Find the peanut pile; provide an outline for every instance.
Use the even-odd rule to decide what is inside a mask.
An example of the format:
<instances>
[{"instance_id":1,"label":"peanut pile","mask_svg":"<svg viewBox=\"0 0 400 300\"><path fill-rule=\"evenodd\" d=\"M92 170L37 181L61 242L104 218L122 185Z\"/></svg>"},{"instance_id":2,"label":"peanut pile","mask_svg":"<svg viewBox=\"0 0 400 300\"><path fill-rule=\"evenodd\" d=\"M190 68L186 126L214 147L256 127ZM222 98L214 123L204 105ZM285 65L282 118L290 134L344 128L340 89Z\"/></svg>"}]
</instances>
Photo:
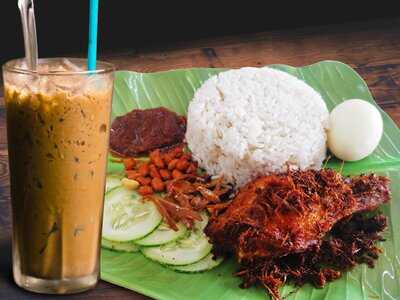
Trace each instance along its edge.
<instances>
[{"instance_id":1,"label":"peanut pile","mask_svg":"<svg viewBox=\"0 0 400 300\"><path fill-rule=\"evenodd\" d=\"M143 161L133 158L127 158L123 160L126 176L129 179L137 181L139 184L138 192L142 195L150 195L156 192L162 192L166 191L166 187L169 182L175 179L181 179L187 174L196 175L198 166L197 162L193 161L192 158L191 153L185 152L183 146L178 146L163 152L157 149L149 153L150 161Z\"/></svg>"}]
</instances>

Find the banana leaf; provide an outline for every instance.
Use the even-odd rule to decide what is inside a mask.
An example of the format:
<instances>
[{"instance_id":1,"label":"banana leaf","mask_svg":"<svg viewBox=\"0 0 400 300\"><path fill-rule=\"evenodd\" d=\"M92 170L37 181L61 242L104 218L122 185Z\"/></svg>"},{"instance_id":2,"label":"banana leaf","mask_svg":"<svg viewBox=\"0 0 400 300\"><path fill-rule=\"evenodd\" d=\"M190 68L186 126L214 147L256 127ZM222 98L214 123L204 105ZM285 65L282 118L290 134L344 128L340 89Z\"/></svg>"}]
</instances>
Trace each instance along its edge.
<instances>
[{"instance_id":1,"label":"banana leaf","mask_svg":"<svg viewBox=\"0 0 400 300\"><path fill-rule=\"evenodd\" d=\"M384 123L384 134L379 146L373 154L361 161L343 164L335 158L329 160L327 167L339 169L345 174L356 174L372 172L389 176L391 180L392 199L391 203L383 206L382 210L389 218L389 227L385 233L386 241L381 243L383 251L374 268L369 268L365 265L360 265L337 280L328 284L321 290L308 285L298 289L287 284L280 293L288 299L304 300L309 299L317 300L400 299L400 211L400 171L400 131L387 114L377 106L364 80L350 67L338 61L323 61L315 64L299 68L283 65L273 65L269 66L289 73L303 80L320 93L330 110L344 100L355 98L367 100L380 109ZM169 300L204 299L210 300L215 299L237 300L242 299L266 299L265 291L261 288L239 289L240 280L232 275L239 266L232 260L228 260L212 271L198 274L185 274L175 272L145 258L139 253L118 253L103 249L101 253L101 278L110 282L157 299ZM154 73L142 73L123 71L117 72L115 77L112 117L120 116L135 108L150 108L163 106L180 114L186 114L188 105L195 91L206 79L227 69L194 68ZM121 164L115 163L109 160L108 171L113 172L121 171Z\"/></svg>"}]
</instances>

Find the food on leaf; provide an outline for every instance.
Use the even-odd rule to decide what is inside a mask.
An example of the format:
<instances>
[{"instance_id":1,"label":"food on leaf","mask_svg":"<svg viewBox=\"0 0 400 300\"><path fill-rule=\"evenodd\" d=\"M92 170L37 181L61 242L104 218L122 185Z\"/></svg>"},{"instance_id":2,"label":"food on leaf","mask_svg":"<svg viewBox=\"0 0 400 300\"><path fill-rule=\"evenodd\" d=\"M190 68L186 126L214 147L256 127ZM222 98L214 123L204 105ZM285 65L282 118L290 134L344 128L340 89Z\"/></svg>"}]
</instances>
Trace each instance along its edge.
<instances>
[{"instance_id":1,"label":"food on leaf","mask_svg":"<svg viewBox=\"0 0 400 300\"><path fill-rule=\"evenodd\" d=\"M234 253L240 263L246 266L251 264L251 268L260 268L276 259L296 253L301 253L321 246L323 239L336 223L362 211L372 211L390 200L389 181L386 177L374 175L363 175L350 178L345 178L334 170L326 169L319 171L312 170L306 171L295 171L283 174L260 177L242 188L228 206L220 211L215 213L205 231L214 245L216 253ZM261 275L256 279L270 290L276 289L277 284ZM252 282L245 282L247 286Z\"/></svg>"},{"instance_id":2,"label":"food on leaf","mask_svg":"<svg viewBox=\"0 0 400 300\"><path fill-rule=\"evenodd\" d=\"M112 124L110 135L110 147L112 152L117 155L124 157L139 155L155 149L175 145L183 142L186 128L186 122L185 118L176 114L163 107L148 109L142 110L136 109L122 116L116 117Z\"/></svg>"},{"instance_id":3,"label":"food on leaf","mask_svg":"<svg viewBox=\"0 0 400 300\"><path fill-rule=\"evenodd\" d=\"M291 282L298 286L310 283L319 288L324 287L326 283L337 279L346 271L349 271L358 264L366 263L369 267L374 267L375 261L382 250L377 247L377 242L384 241L382 234L387 225L387 218L382 214L371 217L355 214L338 222L319 244L314 245L304 252L292 253L286 256L276 258L272 260L262 260L246 263L242 263L241 269L235 274L243 279L242 286L245 288L260 282L274 299L280 299L279 287L287 282ZM285 299L285 294L281 299Z\"/></svg>"},{"instance_id":4,"label":"food on leaf","mask_svg":"<svg viewBox=\"0 0 400 300\"><path fill-rule=\"evenodd\" d=\"M326 154L326 131L328 124L329 112L323 99L315 90L304 82L287 73L269 68L244 68L220 73L210 78L197 90L188 108L186 140L194 158L199 162L199 166L211 175L223 175L228 182L235 184L239 187L258 176L285 171L289 168L310 169L308 168L320 169Z\"/></svg>"},{"instance_id":5,"label":"food on leaf","mask_svg":"<svg viewBox=\"0 0 400 300\"><path fill-rule=\"evenodd\" d=\"M360 160L370 155L378 146L383 133L383 123L381 115L377 108L373 105L363 100L354 99L348 100L336 106L331 113L328 134L328 145L330 150L336 157L345 161L355 161Z\"/></svg>"},{"instance_id":6,"label":"food on leaf","mask_svg":"<svg viewBox=\"0 0 400 300\"><path fill-rule=\"evenodd\" d=\"M165 191L167 185L173 180L184 178L188 175L192 175L196 176L198 170L197 163L193 161L190 153L184 151L183 145L179 145L171 148L160 151L160 149L155 149L149 153L149 160L138 162L133 158L127 158L123 160L125 169L126 177L139 183L143 188L139 189L139 193L142 195L147 195L156 192L161 192ZM172 161L176 161L176 164L172 165ZM170 168L164 169L170 165ZM179 166L180 170L177 169Z\"/></svg>"},{"instance_id":7,"label":"food on leaf","mask_svg":"<svg viewBox=\"0 0 400 300\"><path fill-rule=\"evenodd\" d=\"M341 160L354 161L370 155L378 145L383 131L381 114L376 107L363 100L350 100L338 105L330 115L322 95L334 95L315 84L321 95L302 80L286 73L270 68L245 68L220 73L206 80L196 92L188 108L187 133L185 119L164 108L132 111L126 115L116 118L111 128L111 151L122 158L126 179L108 177L107 184L106 209L110 204L110 197L124 196L127 188L141 199L140 208L148 204L152 208L135 215L129 208L139 205L132 199L119 199L114 206L115 224L127 220L128 229L113 228L111 239L131 239L141 233L141 237L133 241L115 242L118 247L131 243L140 245L141 252L147 257L180 272L201 272L217 266L225 256L232 256L238 260L240 267L235 274L242 279L242 287L261 286L275 299L281 299L280 288L286 283L295 284L295 290L307 283L320 287L340 277L356 265L364 263L372 268L381 251L377 243L384 240L382 234L389 220L376 209L390 200L389 179L374 174L345 177L332 169L322 169L328 145L332 153ZM138 226L130 226L135 221L146 230L137 230ZM335 105L333 97L327 103ZM157 217L149 218L150 211Z\"/></svg>"}]
</instances>

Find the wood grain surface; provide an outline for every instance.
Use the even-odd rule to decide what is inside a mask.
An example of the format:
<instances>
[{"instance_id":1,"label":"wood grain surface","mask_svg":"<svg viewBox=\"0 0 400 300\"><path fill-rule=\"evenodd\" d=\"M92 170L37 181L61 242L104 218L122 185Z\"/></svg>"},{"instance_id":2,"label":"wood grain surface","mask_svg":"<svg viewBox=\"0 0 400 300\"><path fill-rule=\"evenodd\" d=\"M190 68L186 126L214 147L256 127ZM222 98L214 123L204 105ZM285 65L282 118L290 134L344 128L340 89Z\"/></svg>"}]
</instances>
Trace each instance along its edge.
<instances>
[{"instance_id":1,"label":"wood grain surface","mask_svg":"<svg viewBox=\"0 0 400 300\"><path fill-rule=\"evenodd\" d=\"M218 39L197 41L165 46L163 49L129 50L101 55L101 59L114 63L119 69L149 72L192 67L223 67L236 68L244 66L262 66L275 63L280 63L298 66L310 64L322 60L337 60L347 63L358 71L365 80L379 105L400 125L400 18L384 20L291 30L266 32L249 35L224 37ZM24 291L16 287L12 280L11 267L10 234L11 230L9 184L5 112L3 99L0 99L0 299L14 300L35 299L55 299L60 297L34 294ZM101 281L94 290L80 294L61 297L63 299L116 299L120 300L135 299L146 299L146 297Z\"/></svg>"}]
</instances>

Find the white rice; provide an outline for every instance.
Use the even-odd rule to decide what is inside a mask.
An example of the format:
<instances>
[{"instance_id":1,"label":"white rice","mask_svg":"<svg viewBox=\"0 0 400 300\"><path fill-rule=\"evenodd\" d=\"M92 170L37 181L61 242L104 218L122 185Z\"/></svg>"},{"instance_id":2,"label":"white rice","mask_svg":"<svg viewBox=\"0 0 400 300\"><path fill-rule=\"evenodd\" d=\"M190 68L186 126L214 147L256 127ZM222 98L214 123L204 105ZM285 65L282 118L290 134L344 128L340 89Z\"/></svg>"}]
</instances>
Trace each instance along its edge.
<instances>
[{"instance_id":1,"label":"white rice","mask_svg":"<svg viewBox=\"0 0 400 300\"><path fill-rule=\"evenodd\" d=\"M207 172L212 175L223 175L227 180L240 186L260 175L287 171L287 167L305 169L312 168L319 169L326 155L326 131L328 124L328 111L325 103L319 94L308 85L295 77L284 72L268 68L242 68L221 73L210 78L197 90L188 109L188 120L186 138L194 157Z\"/></svg>"}]
</instances>

